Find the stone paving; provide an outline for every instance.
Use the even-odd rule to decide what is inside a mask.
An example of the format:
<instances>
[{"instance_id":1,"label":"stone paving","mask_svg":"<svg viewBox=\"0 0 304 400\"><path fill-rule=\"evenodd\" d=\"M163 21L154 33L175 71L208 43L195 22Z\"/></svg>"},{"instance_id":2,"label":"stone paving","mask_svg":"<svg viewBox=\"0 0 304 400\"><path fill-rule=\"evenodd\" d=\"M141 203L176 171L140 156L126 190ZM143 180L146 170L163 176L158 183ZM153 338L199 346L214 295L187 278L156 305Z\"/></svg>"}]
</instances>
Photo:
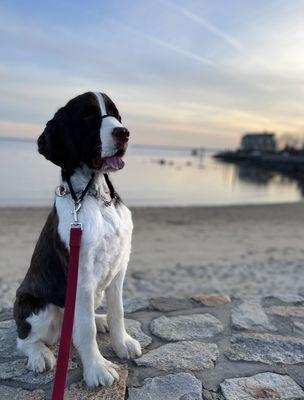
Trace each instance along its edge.
<instances>
[{"instance_id":1,"label":"stone paving","mask_svg":"<svg viewBox=\"0 0 304 400\"><path fill-rule=\"evenodd\" d=\"M81 362L73 350L69 368L68 389L64 398L71 400L93 399L114 400L251 400L264 399L297 400L304 399L304 297L297 295L280 295L269 297L241 297L231 299L227 296L213 295L197 295L190 298L160 298L148 299L136 298L125 301L126 321L126 328L131 335L140 341L143 348L143 356L133 361L123 362L117 359L111 348L108 334L98 334L98 341L102 354L119 365L120 380L112 388L88 390L82 380ZM15 326L10 309L5 309L0 312L0 400L31 400L50 399L53 377L53 371L36 375L26 369L26 360L15 348Z\"/></svg>"}]
</instances>

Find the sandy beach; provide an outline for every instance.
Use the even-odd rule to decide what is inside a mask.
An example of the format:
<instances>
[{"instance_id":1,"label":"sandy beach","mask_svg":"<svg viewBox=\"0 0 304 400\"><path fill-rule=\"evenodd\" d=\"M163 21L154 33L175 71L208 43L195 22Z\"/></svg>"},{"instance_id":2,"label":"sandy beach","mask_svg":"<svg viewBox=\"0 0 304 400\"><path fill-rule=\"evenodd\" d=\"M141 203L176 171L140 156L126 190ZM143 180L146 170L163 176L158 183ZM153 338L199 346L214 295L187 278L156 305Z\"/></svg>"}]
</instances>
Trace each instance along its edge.
<instances>
[{"instance_id":1,"label":"sandy beach","mask_svg":"<svg viewBox=\"0 0 304 400\"><path fill-rule=\"evenodd\" d=\"M140 208L132 209L134 222L133 248L125 288L126 296L137 296L186 295L192 292L242 294L304 293L304 203L246 206L204 207ZM0 208L0 244L1 248L0 259L1 280L0 285L0 305L7 306L11 304L16 286L26 272L34 246L49 210L45 208Z\"/></svg>"}]
</instances>

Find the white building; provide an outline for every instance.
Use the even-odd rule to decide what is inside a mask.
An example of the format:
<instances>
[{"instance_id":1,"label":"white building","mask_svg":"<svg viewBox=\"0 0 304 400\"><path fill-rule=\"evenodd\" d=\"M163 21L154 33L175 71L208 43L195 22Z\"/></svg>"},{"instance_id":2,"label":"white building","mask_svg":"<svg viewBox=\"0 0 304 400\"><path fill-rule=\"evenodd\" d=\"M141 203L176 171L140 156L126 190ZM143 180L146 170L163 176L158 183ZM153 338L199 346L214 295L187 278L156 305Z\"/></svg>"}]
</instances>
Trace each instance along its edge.
<instances>
[{"instance_id":1,"label":"white building","mask_svg":"<svg viewBox=\"0 0 304 400\"><path fill-rule=\"evenodd\" d=\"M248 133L244 135L243 136L241 140L241 150L246 151L252 151L271 152L275 152L277 146L276 142L275 135L274 133L263 132L261 133Z\"/></svg>"}]
</instances>

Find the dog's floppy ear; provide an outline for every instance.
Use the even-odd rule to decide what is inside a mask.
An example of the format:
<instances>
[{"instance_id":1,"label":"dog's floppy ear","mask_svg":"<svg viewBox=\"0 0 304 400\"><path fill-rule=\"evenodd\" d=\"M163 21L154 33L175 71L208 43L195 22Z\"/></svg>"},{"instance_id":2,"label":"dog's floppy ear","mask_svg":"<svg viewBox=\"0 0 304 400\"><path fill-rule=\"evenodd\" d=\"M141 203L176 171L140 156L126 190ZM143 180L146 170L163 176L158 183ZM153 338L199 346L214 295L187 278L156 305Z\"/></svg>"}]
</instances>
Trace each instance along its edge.
<instances>
[{"instance_id":1,"label":"dog's floppy ear","mask_svg":"<svg viewBox=\"0 0 304 400\"><path fill-rule=\"evenodd\" d=\"M43 155L48 160L68 171L72 171L77 165L77 158L75 140L73 132L69 131L68 121L66 120L64 108L60 108L55 114L52 120L48 121L44 130L37 141L39 153Z\"/></svg>"}]
</instances>

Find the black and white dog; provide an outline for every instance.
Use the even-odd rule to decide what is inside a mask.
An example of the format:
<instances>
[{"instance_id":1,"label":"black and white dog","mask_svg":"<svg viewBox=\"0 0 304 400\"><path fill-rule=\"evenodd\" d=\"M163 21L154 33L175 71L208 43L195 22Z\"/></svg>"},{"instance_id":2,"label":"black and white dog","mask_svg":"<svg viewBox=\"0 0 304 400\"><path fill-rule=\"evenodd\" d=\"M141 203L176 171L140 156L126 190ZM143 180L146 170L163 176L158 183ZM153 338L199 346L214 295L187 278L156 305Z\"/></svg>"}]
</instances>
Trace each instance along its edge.
<instances>
[{"instance_id":1,"label":"black and white dog","mask_svg":"<svg viewBox=\"0 0 304 400\"><path fill-rule=\"evenodd\" d=\"M104 332L109 329L113 349L120 358L134 358L141 355L140 344L127 333L124 324L124 316L122 298L122 288L131 249L131 239L133 226L130 212L117 195L113 196L114 189L106 173L121 169L124 165L122 159L128 144L129 132L121 123L121 118L115 105L106 94L89 92L74 98L56 112L52 120L48 122L44 131L38 140L38 150L47 159L61 167L62 181L54 206L47 220L36 245L28 272L17 291L14 312L18 335L17 346L28 358L28 368L37 372L43 372L46 368L53 369L55 365L55 357L46 344L52 345L59 339L65 302L66 282L69 252L69 232L74 204L66 181L70 181L75 192L82 192L94 173L94 180L84 200L78 217L84 228L81 247L73 339L73 343L80 355L82 361L85 381L89 387L101 385L110 386L118 377L114 364L104 358L99 351L96 339L96 331ZM107 316L96 315L95 310L100 304L104 293L107 303Z\"/></svg>"}]
</instances>

